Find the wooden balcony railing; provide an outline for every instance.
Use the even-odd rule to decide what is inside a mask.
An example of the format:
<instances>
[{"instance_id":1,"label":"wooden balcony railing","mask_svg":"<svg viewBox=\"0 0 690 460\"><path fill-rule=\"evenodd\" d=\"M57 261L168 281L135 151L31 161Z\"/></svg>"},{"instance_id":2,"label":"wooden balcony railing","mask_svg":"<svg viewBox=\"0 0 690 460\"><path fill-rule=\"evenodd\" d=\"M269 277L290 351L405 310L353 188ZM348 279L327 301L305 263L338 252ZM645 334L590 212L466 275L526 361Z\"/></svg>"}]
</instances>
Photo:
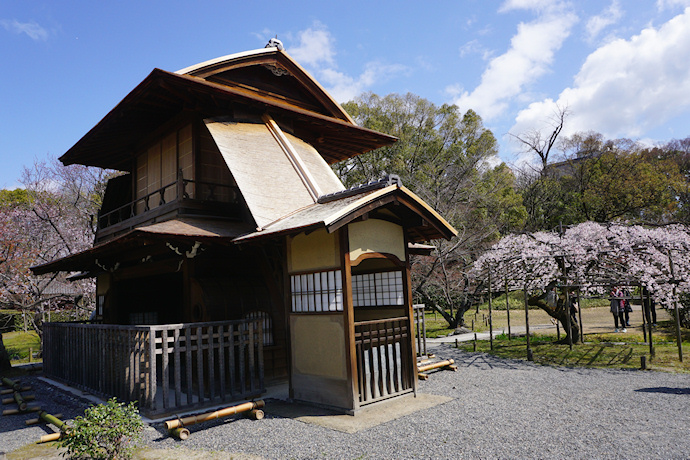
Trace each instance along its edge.
<instances>
[{"instance_id":1,"label":"wooden balcony railing","mask_svg":"<svg viewBox=\"0 0 690 460\"><path fill-rule=\"evenodd\" d=\"M355 339L359 395L360 406L398 395L414 391L415 373L416 361L412 355L409 321L408 317L401 317L381 320L355 322Z\"/></svg>"},{"instance_id":2,"label":"wooden balcony railing","mask_svg":"<svg viewBox=\"0 0 690 460\"><path fill-rule=\"evenodd\" d=\"M135 200L98 216L98 231L144 216L144 220L148 214L157 214L163 211L169 211L172 205L180 206L185 202L193 201L198 203L211 204L238 204L239 190L236 186L186 179L180 174L177 180L161 187Z\"/></svg>"},{"instance_id":3,"label":"wooden balcony railing","mask_svg":"<svg viewBox=\"0 0 690 460\"><path fill-rule=\"evenodd\" d=\"M262 325L260 319L249 320L145 326L130 326L66 323L44 323L44 372L46 376L104 397L114 396L123 401L138 401L139 409L146 415L170 413L255 397L265 391L264 384Z\"/></svg>"}]
</instances>

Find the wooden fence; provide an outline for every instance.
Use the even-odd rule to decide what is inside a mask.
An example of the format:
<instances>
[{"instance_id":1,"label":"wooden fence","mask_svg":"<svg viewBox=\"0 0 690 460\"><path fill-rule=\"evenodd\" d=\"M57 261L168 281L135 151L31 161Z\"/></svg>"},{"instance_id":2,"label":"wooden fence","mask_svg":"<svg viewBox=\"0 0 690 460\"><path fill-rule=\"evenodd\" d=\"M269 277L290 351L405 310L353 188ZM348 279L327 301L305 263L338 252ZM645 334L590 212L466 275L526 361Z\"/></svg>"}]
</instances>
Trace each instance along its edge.
<instances>
[{"instance_id":1,"label":"wooden fence","mask_svg":"<svg viewBox=\"0 0 690 460\"><path fill-rule=\"evenodd\" d=\"M426 337L425 308L425 304L414 304L413 307L415 328L416 348L417 356L422 357L427 356Z\"/></svg>"},{"instance_id":2,"label":"wooden fence","mask_svg":"<svg viewBox=\"0 0 690 460\"><path fill-rule=\"evenodd\" d=\"M66 323L44 323L44 372L46 376L104 397L114 396L123 401L138 401L139 409L146 415L170 413L254 397L265 391L264 382L262 325L260 318L248 320L147 326L130 326Z\"/></svg>"},{"instance_id":3,"label":"wooden fence","mask_svg":"<svg viewBox=\"0 0 690 460\"><path fill-rule=\"evenodd\" d=\"M409 322L407 316L389 319L359 322L355 322L355 340L360 406L398 395L414 391L414 372L416 364L412 355Z\"/></svg>"}]
</instances>

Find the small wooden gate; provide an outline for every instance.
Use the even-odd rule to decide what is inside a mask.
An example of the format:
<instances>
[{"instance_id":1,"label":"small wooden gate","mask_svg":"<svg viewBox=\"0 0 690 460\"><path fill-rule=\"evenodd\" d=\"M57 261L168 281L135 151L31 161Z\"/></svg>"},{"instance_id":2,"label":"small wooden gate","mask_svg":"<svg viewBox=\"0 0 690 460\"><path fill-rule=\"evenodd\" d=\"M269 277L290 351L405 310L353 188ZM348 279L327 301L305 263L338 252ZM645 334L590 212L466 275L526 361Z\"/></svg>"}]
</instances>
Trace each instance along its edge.
<instances>
[{"instance_id":1,"label":"small wooden gate","mask_svg":"<svg viewBox=\"0 0 690 460\"><path fill-rule=\"evenodd\" d=\"M185 409L193 409L256 396L264 392L262 324L260 318L248 320L147 326L128 326L70 323L44 323L44 372L46 376L105 397L114 396L123 401L138 401L140 410L147 415L176 412Z\"/></svg>"},{"instance_id":2,"label":"small wooden gate","mask_svg":"<svg viewBox=\"0 0 690 460\"><path fill-rule=\"evenodd\" d=\"M415 361L412 356L409 320L406 316L381 320L355 322L355 339L359 395L359 404L364 405L391 397L414 391L414 371Z\"/></svg>"}]
</instances>

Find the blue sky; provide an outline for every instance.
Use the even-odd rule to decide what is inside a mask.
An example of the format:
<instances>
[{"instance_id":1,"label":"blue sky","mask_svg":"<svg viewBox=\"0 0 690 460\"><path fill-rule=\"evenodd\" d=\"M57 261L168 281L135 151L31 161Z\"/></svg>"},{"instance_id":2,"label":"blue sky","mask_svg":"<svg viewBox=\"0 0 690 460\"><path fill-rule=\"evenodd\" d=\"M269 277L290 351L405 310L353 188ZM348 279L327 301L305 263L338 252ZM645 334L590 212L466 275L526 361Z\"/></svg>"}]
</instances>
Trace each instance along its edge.
<instances>
[{"instance_id":1,"label":"blue sky","mask_svg":"<svg viewBox=\"0 0 690 460\"><path fill-rule=\"evenodd\" d=\"M518 145L507 135L548 128L556 104L569 110L564 134L592 130L611 138L627 137L652 144L690 135L690 0L546 0L382 1L314 2L149 1L60 1L2 0L0 8L0 188L15 188L23 167L49 155L60 156L105 115L155 67L173 71L216 57L262 47L276 34L290 54L342 103L367 90L380 95L411 92L439 104L454 103L464 110L474 108L500 141L500 158L510 164L522 162Z\"/></svg>"}]
</instances>

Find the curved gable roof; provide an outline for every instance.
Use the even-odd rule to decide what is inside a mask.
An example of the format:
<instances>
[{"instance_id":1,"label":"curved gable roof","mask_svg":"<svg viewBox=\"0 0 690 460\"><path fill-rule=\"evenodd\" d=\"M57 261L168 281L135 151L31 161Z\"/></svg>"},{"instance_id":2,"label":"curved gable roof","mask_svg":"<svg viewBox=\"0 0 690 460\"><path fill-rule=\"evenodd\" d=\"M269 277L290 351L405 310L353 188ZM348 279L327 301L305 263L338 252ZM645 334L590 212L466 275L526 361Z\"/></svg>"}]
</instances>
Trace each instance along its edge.
<instances>
[{"instance_id":1,"label":"curved gable roof","mask_svg":"<svg viewBox=\"0 0 690 460\"><path fill-rule=\"evenodd\" d=\"M289 102L306 109L355 124L353 120L312 76L284 51L271 47L228 55L200 63L175 72L180 75L188 75L232 87L251 89L262 94L266 97Z\"/></svg>"},{"instance_id":2,"label":"curved gable roof","mask_svg":"<svg viewBox=\"0 0 690 460\"><path fill-rule=\"evenodd\" d=\"M395 142L395 137L359 126L342 118L322 113L295 101L266 91L241 85L231 86L194 76L155 69L96 125L59 159L66 165L79 164L127 171L131 170L134 146L169 121L186 111L190 111L212 116L228 113L234 103L242 104L260 113L269 112L282 119L290 119L296 136L315 146L326 162L331 164ZM312 89L317 84L312 80Z\"/></svg>"}]
</instances>

